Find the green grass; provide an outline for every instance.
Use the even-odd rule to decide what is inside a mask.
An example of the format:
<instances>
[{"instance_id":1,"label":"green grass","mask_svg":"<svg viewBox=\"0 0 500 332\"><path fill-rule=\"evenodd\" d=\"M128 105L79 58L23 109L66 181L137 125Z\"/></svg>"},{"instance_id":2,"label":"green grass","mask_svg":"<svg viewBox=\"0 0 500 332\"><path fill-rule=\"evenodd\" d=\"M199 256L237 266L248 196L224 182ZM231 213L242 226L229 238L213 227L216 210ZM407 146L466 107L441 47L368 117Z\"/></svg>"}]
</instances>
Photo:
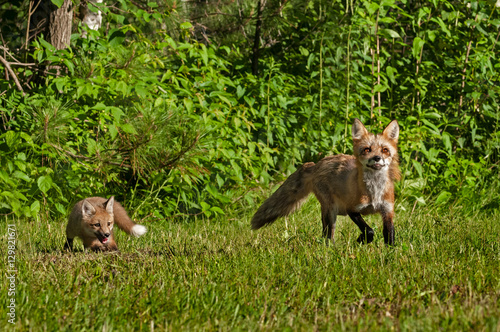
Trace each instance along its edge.
<instances>
[{"instance_id":1,"label":"green grass","mask_svg":"<svg viewBox=\"0 0 500 332\"><path fill-rule=\"evenodd\" d=\"M399 210L396 216L396 246L388 249L383 243L380 217L370 216L367 221L376 231L375 242L362 246L357 244L358 229L345 217L339 217L335 245L325 246L320 236L319 206L312 198L297 214L258 231L250 231L250 214L233 219L201 220L189 223L156 222L146 223L150 231L143 237L136 240L117 230L118 253L62 253L65 221L16 220L9 217L0 222L2 269L7 271L7 223L15 223L17 232L16 320L14 325L7 323L7 287L1 287L0 327L14 327L18 330L78 331L83 330L201 330L386 330L419 331L452 330L498 331L500 327L500 215L498 211L480 212L440 211L430 208L418 208L412 213ZM78 240L76 248L84 248ZM9 284L4 276L3 285Z\"/></svg>"}]
</instances>

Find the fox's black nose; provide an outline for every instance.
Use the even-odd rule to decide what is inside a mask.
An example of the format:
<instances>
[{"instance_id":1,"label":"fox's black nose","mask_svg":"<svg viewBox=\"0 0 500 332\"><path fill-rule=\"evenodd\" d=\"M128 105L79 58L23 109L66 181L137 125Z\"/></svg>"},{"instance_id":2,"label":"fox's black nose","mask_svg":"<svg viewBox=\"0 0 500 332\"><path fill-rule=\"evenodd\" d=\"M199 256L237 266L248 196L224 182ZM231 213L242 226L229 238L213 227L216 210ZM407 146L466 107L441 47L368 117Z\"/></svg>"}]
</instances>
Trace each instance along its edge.
<instances>
[{"instance_id":1,"label":"fox's black nose","mask_svg":"<svg viewBox=\"0 0 500 332\"><path fill-rule=\"evenodd\" d=\"M104 235L107 239L110 235L110 233L105 233Z\"/></svg>"},{"instance_id":2,"label":"fox's black nose","mask_svg":"<svg viewBox=\"0 0 500 332\"><path fill-rule=\"evenodd\" d=\"M375 156L372 158L375 162L379 162L381 159L381 157L379 156Z\"/></svg>"}]
</instances>

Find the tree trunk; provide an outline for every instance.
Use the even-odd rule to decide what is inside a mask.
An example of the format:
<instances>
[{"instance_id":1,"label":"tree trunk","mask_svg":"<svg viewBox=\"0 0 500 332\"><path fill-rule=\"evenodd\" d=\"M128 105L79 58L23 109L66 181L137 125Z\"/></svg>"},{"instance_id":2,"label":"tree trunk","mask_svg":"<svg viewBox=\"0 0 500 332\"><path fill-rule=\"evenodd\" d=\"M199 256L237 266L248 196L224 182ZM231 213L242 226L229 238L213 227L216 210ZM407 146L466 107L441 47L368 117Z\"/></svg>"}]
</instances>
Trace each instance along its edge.
<instances>
[{"instance_id":1,"label":"tree trunk","mask_svg":"<svg viewBox=\"0 0 500 332\"><path fill-rule=\"evenodd\" d=\"M32 0L33 8L37 8L36 9L30 19L30 23L29 40L33 40L42 33L46 41L47 41L57 49L64 49L70 45L71 30L73 14L73 5L71 0L65 0L59 9L56 5L55 5L49 0Z\"/></svg>"},{"instance_id":2,"label":"tree trunk","mask_svg":"<svg viewBox=\"0 0 500 332\"><path fill-rule=\"evenodd\" d=\"M253 53L252 60L252 74L256 76L257 76L258 72L258 64L260 48L260 35L262 23L262 13L263 7L262 0L259 0L258 4L257 5L257 17L255 34L254 39Z\"/></svg>"}]
</instances>

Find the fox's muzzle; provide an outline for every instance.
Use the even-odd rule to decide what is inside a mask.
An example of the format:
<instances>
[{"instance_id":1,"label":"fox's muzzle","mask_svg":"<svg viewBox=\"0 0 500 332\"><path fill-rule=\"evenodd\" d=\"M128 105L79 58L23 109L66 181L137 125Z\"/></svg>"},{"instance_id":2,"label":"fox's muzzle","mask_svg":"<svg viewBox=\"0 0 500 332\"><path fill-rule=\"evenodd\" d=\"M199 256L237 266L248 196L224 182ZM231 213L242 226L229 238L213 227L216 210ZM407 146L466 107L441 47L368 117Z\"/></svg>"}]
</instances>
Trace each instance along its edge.
<instances>
[{"instance_id":1,"label":"fox's muzzle","mask_svg":"<svg viewBox=\"0 0 500 332\"><path fill-rule=\"evenodd\" d=\"M107 233L97 233L96 235L100 242L104 244L105 243L108 241L111 234L110 232L105 232Z\"/></svg>"},{"instance_id":2,"label":"fox's muzzle","mask_svg":"<svg viewBox=\"0 0 500 332\"><path fill-rule=\"evenodd\" d=\"M386 166L384 159L381 156L377 155L368 160L367 166L375 170L379 170Z\"/></svg>"}]
</instances>

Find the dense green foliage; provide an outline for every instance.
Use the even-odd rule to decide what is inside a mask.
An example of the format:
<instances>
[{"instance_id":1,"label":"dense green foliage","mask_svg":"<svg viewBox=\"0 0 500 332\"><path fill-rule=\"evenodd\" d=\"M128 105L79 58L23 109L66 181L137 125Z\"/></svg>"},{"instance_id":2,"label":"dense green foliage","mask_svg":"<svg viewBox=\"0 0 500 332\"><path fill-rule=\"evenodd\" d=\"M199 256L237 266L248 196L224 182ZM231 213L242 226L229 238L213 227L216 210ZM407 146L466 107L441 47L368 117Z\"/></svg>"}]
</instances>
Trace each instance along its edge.
<instances>
[{"instance_id":1,"label":"dense green foliage","mask_svg":"<svg viewBox=\"0 0 500 332\"><path fill-rule=\"evenodd\" d=\"M377 132L394 117L399 120L402 130L400 148L403 176L398 195L402 202L425 204L430 199L444 207L465 202L496 207L499 200L485 200L484 195L497 180L500 149L498 87L500 68L498 56L499 11L491 1L373 1L324 3L320 1L268 1L263 9L259 72L251 75L253 33L257 22L257 3L243 1L238 11L250 21L243 30L224 31L222 21L194 15L188 5L177 9L175 2L136 4L121 0L117 7L103 8L107 27L81 38L80 29L72 36L70 49L56 50L41 38L33 43L30 53L37 66L12 66L24 87L24 93L17 90L2 67L0 112L2 120L0 136L0 212L25 216L65 214L72 202L90 195L116 196L134 210L134 217L154 216L161 220L172 216L213 215L253 204L256 188L293 171L300 162L315 161L329 153L350 152L350 125L356 116ZM24 25L18 22L3 38L4 46L12 50L21 45ZM24 9L14 2L2 9ZM206 26L205 38L200 38L199 26Z\"/></svg>"},{"instance_id":2,"label":"dense green foliage","mask_svg":"<svg viewBox=\"0 0 500 332\"><path fill-rule=\"evenodd\" d=\"M381 224L376 216L367 221L375 227L376 235L374 243L364 246L357 245L358 228L344 216L339 219L335 246L326 247L320 237L319 204L312 198L301 211L289 219L288 226L282 221L268 228L255 232L248 230L249 216L230 221L224 217L201 223L148 223L149 231L146 237L134 240L117 231L117 240L121 253L65 253L60 250L64 237L63 226L41 220L30 223L11 217L0 224L0 234L7 234L6 224L16 224L17 234L16 325L6 322L8 296L6 291L0 292L1 327L38 331L112 330L161 331L232 331L287 330L354 331L496 331L500 326L500 275L499 271L500 233L499 214L470 213L469 209L455 209L444 215L423 207L413 212L398 212L396 226L397 246L390 249L384 247ZM7 257L6 246L2 245L0 255ZM3 271L7 271L5 258L0 265Z\"/></svg>"}]
</instances>

